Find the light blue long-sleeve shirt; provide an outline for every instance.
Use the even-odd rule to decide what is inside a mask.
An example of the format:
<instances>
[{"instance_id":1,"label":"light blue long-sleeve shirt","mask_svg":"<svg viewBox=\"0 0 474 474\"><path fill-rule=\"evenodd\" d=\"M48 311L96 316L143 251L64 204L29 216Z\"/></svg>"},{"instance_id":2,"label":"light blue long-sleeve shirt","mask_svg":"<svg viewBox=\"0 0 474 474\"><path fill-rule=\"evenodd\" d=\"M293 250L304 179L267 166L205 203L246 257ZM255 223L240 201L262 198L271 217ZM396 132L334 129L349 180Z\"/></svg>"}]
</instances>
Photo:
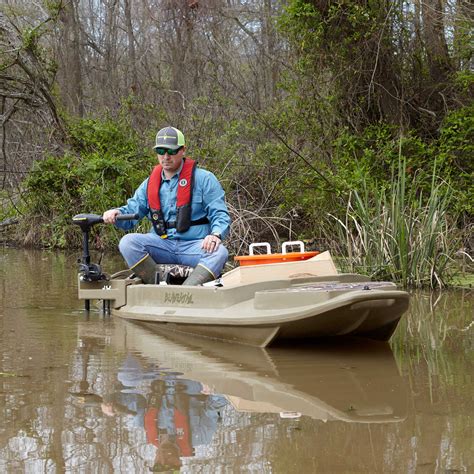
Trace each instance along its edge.
<instances>
[{"instance_id":1,"label":"light blue long-sleeve shirt","mask_svg":"<svg viewBox=\"0 0 474 474\"><path fill-rule=\"evenodd\" d=\"M209 220L209 224L195 225L190 227L187 232L179 233L174 228L166 230L169 239L194 240L202 239L211 233L220 233L223 239L228 235L231 219L225 201L224 190L213 173L197 167L195 173L191 204L192 208L191 220L195 221L205 217ZM160 202L164 218L166 222L176 221L177 211L177 192L180 169L171 179L166 179L163 175L160 190ZM150 221L150 210L147 195L147 188L149 177L138 188L132 198L128 199L126 205L118 208L122 214L138 214L140 219L147 217ZM125 230L131 230L139 221L117 221L116 226ZM155 233L153 226L149 232Z\"/></svg>"}]
</instances>

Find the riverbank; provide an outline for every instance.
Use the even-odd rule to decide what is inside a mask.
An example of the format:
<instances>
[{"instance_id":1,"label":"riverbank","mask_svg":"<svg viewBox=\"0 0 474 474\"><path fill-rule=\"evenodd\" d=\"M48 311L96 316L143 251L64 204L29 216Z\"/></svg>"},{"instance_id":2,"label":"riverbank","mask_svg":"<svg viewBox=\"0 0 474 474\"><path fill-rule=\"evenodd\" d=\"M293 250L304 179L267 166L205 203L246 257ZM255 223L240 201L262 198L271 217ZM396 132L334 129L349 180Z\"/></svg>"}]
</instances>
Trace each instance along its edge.
<instances>
[{"instance_id":1,"label":"riverbank","mask_svg":"<svg viewBox=\"0 0 474 474\"><path fill-rule=\"evenodd\" d=\"M474 289L474 266L468 258L458 259L453 266L452 275L446 282L445 289ZM55 251L70 253L77 253L78 258L81 254L81 247L70 247L66 249L62 249L46 248L42 246L24 245L16 239L13 239L10 233L6 231L7 227L6 225L1 232L2 227L0 227L0 248L9 248L17 250L28 250L32 249L40 251ZM105 263L106 265L109 258L113 263L113 269L110 273L123 269L124 265L116 245L106 249L102 248L91 248L92 256L92 260L94 260L94 255L106 253ZM335 264L340 272L347 272L347 259L337 258L337 254L333 249L331 252L334 257ZM12 222L8 226L11 230L18 222ZM233 256L229 256L229 262L233 262ZM360 272L361 273L370 275L369 271ZM375 280L378 279L371 277Z\"/></svg>"}]
</instances>

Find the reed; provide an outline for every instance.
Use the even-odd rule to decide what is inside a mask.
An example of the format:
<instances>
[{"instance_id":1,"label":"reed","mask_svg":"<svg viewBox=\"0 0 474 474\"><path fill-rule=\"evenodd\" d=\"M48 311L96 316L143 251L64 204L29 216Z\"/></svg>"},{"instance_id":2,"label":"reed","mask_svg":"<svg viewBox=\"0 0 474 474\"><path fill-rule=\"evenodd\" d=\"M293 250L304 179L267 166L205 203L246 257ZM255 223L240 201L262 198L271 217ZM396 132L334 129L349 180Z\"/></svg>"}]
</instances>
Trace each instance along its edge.
<instances>
[{"instance_id":1,"label":"reed","mask_svg":"<svg viewBox=\"0 0 474 474\"><path fill-rule=\"evenodd\" d=\"M340 263L344 270L367 273L376 279L389 279L407 287L442 287L446 286L450 271L450 264L459 244L454 226L447 213L449 202L448 184L438 177L434 168L429 184L419 173L409 174L406 169L405 159L399 158L398 169L393 169L389 187L375 190L364 189L360 192L354 191L350 193L344 220L330 214L332 220L336 222L336 252L343 257Z\"/></svg>"}]
</instances>

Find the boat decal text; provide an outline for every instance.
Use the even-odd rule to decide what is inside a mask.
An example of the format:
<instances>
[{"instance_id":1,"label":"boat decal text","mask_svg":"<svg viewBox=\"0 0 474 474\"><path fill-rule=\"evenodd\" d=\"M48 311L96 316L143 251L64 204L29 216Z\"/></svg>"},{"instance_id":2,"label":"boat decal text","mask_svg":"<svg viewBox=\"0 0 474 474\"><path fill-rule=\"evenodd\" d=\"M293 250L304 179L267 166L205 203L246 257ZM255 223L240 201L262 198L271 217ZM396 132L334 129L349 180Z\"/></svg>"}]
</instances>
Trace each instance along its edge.
<instances>
[{"instance_id":1,"label":"boat decal text","mask_svg":"<svg viewBox=\"0 0 474 474\"><path fill-rule=\"evenodd\" d=\"M164 302L166 303L170 303L175 304L175 303L182 304L194 304L192 292L165 292Z\"/></svg>"}]
</instances>

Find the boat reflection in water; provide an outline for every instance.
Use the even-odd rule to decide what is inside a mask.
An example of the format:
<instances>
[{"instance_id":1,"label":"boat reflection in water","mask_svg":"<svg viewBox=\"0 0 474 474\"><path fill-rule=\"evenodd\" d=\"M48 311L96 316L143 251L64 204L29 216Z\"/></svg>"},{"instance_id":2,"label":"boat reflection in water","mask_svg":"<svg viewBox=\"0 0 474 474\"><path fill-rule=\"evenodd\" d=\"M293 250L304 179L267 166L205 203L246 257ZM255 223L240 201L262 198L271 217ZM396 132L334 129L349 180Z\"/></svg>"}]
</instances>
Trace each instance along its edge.
<instances>
[{"instance_id":1,"label":"boat reflection in water","mask_svg":"<svg viewBox=\"0 0 474 474\"><path fill-rule=\"evenodd\" d=\"M390 347L387 343L367 340L350 342L346 339L343 346L321 344L316 347L282 347L266 349L233 344L175 333L157 334L135 323L115 319L102 325L91 321L79 325L79 345L82 354L97 350L98 345L114 357L113 367L102 372L89 363L87 356L81 364L96 372L82 375L79 392L71 393L79 415L82 407L102 415L102 423L96 425L96 438L113 440L107 454L110 464L134 472L184 469L184 472L239 472L243 469L252 472L286 472L287 462L298 463L298 472L305 472L306 463L317 463L324 469L337 464L343 471L358 462L363 468L370 450L376 449L381 463L394 465L385 452L393 449L390 441L397 431L396 422L406 419L408 394L404 380L400 375ZM340 445L354 447L352 455L341 454ZM313 452L315 441L328 438L332 439ZM96 379L96 383L87 388L85 381ZM374 439L368 443L367 434L374 434ZM116 445L121 447L116 453L112 448Z\"/></svg>"},{"instance_id":2,"label":"boat reflection in water","mask_svg":"<svg viewBox=\"0 0 474 474\"><path fill-rule=\"evenodd\" d=\"M385 423L401 421L406 417L408 394L388 343L367 340L363 342L346 340L343 345L321 344L316 347L283 347L267 349L239 345L176 334L160 335L134 323L116 320L112 340L116 349L127 351L144 358L150 363L161 368L163 381L173 375L181 386L180 390L188 393L191 388L179 380L199 382L202 386L199 392L222 396L238 411L261 413L279 413L281 418L297 418L305 416L324 421L336 420L354 423Z\"/></svg>"}]
</instances>

